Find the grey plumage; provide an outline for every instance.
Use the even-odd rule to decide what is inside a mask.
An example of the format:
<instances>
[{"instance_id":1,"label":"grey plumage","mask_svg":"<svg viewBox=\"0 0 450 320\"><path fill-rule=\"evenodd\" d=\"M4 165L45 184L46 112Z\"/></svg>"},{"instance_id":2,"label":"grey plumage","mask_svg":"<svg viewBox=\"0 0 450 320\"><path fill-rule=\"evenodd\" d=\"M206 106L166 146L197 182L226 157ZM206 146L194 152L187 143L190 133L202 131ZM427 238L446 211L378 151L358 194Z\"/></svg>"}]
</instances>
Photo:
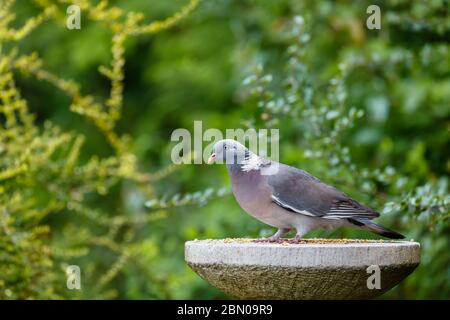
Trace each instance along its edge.
<instances>
[{"instance_id":1,"label":"grey plumage","mask_svg":"<svg viewBox=\"0 0 450 320\"><path fill-rule=\"evenodd\" d=\"M270 176L267 182L272 187L273 191L272 199L281 206L292 211L316 217L321 217L325 219L338 219L348 217L359 217L374 218L380 215L371 209L362 205L351 199L342 192L326 184L304 171L285 165L280 164L278 173Z\"/></svg>"},{"instance_id":2,"label":"grey plumage","mask_svg":"<svg viewBox=\"0 0 450 320\"><path fill-rule=\"evenodd\" d=\"M380 216L378 212L352 199L347 195L333 187L328 185L306 172L290 166L264 159L249 151L242 145L236 141L227 139L216 142L210 161L225 162L230 176L233 193L237 201L245 211L262 222L278 228L277 233L269 239L274 241L278 239L291 229L296 229L296 240L300 239L305 233L318 228L332 229L344 226L354 227L368 230L387 237L397 239L404 237L400 234L376 224L370 220Z\"/></svg>"}]
</instances>

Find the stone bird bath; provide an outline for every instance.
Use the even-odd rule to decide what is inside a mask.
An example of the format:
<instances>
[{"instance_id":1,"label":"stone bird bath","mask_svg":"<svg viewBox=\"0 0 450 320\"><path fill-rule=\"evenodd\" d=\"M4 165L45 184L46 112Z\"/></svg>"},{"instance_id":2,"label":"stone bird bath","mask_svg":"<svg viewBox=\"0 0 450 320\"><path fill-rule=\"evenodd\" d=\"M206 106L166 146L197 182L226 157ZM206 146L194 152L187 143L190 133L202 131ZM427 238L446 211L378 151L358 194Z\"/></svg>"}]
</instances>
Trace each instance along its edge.
<instances>
[{"instance_id":1,"label":"stone bird bath","mask_svg":"<svg viewBox=\"0 0 450 320\"><path fill-rule=\"evenodd\" d=\"M242 299L367 299L377 297L397 285L417 267L420 261L420 243L409 241L314 239L302 240L298 245L286 242L276 243L258 243L250 239L225 239L223 240L197 240L185 242L185 258L188 265L205 280L222 291L234 297ZM370 276L374 274L372 265L379 267L380 288L369 289L367 283Z\"/></svg>"}]
</instances>

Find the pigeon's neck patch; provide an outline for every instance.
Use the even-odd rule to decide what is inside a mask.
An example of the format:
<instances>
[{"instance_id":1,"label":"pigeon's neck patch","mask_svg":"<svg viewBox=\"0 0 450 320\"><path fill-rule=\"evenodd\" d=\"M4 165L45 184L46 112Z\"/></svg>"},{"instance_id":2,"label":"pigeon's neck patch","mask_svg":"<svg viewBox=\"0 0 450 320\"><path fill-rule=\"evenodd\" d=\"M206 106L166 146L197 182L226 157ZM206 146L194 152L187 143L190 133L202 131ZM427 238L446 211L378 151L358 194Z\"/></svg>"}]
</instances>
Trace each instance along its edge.
<instances>
[{"instance_id":1,"label":"pigeon's neck patch","mask_svg":"<svg viewBox=\"0 0 450 320\"><path fill-rule=\"evenodd\" d=\"M242 161L241 168L242 171L246 172L254 170L259 170L261 166L262 162L260 158L255 154L250 153L246 153L246 156L244 160Z\"/></svg>"}]
</instances>

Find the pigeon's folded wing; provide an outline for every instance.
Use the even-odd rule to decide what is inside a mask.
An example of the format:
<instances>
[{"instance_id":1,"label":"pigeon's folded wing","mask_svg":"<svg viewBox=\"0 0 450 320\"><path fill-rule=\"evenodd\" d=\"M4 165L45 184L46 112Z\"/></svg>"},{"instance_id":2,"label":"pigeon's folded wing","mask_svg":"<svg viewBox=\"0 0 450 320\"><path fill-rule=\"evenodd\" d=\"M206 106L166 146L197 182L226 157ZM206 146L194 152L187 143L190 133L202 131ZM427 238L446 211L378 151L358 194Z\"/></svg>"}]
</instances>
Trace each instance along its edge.
<instances>
[{"instance_id":1,"label":"pigeon's folded wing","mask_svg":"<svg viewBox=\"0 0 450 320\"><path fill-rule=\"evenodd\" d=\"M272 201L287 210L297 213L309 216L331 219L356 218L358 217L372 219L379 216L377 212L365 206L350 198L344 193L326 184L304 171L288 166L281 164L277 173L268 177L268 183L272 190Z\"/></svg>"}]
</instances>

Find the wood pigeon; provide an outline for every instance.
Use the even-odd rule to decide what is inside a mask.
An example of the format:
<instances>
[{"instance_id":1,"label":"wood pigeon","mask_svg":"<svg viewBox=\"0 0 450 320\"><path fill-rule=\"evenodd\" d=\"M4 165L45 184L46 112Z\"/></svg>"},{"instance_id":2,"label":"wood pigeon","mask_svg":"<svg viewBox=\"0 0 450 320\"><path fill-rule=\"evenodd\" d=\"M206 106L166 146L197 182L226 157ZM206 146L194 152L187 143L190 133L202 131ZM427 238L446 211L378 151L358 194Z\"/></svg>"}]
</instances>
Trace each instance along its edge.
<instances>
[{"instance_id":1,"label":"wood pigeon","mask_svg":"<svg viewBox=\"0 0 450 320\"><path fill-rule=\"evenodd\" d=\"M208 163L217 162L226 164L231 181L233 194L242 208L253 217L271 226L278 228L278 232L265 240L275 242L292 229L296 230L294 241L298 243L302 236L313 229L333 229L345 226L368 230L388 238L397 239L405 238L400 234L381 226L370 220L379 217L379 213L359 203L335 188L324 183L315 177L302 170L260 157L235 140L226 139L216 142Z\"/></svg>"}]
</instances>

